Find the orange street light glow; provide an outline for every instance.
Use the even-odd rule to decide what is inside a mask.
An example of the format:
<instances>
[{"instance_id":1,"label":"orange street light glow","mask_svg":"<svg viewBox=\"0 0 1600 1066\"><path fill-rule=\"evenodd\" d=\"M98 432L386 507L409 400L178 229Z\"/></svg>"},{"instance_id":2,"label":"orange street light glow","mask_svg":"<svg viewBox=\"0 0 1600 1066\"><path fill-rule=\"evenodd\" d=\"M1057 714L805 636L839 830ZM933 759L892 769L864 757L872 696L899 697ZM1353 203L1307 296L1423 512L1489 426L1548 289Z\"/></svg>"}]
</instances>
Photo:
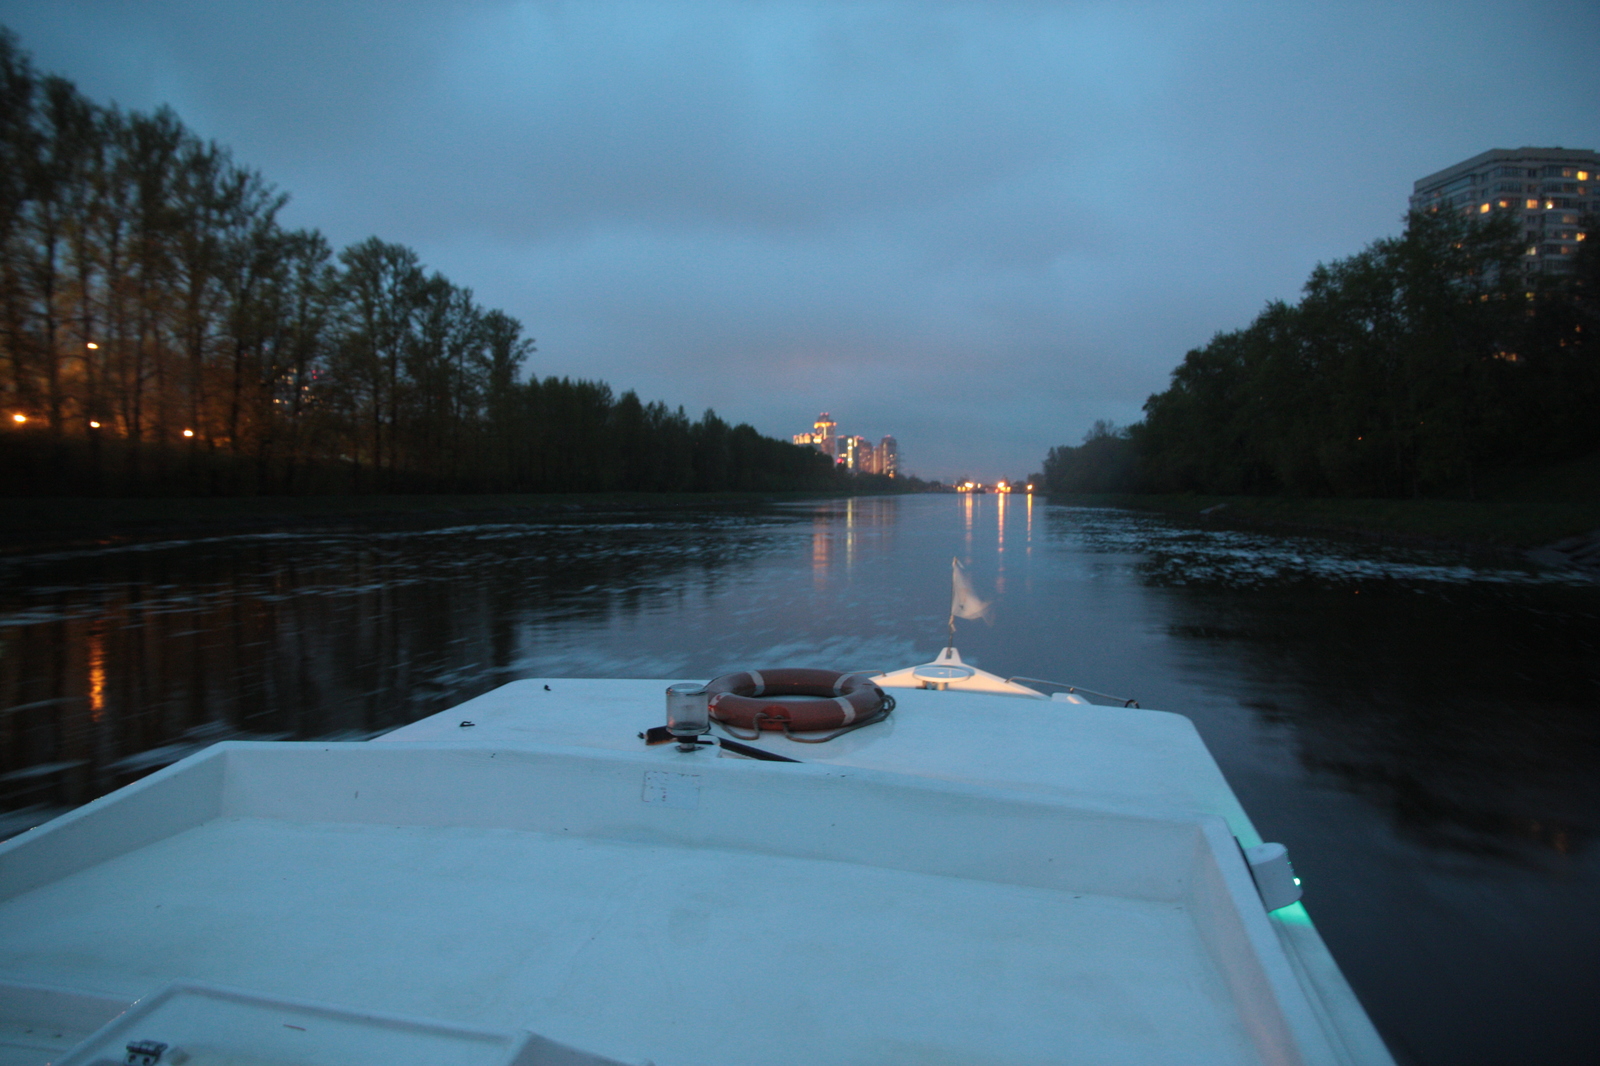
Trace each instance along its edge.
<instances>
[{"instance_id":1,"label":"orange street light glow","mask_svg":"<svg viewBox=\"0 0 1600 1066\"><path fill-rule=\"evenodd\" d=\"M21 413L17 413L12 416L13 421L18 424L23 424L27 422L27 416Z\"/></svg>"},{"instance_id":2,"label":"orange street light glow","mask_svg":"<svg viewBox=\"0 0 1600 1066\"><path fill-rule=\"evenodd\" d=\"M193 429L186 429L182 431L185 438L191 438L195 435Z\"/></svg>"},{"instance_id":3,"label":"orange street light glow","mask_svg":"<svg viewBox=\"0 0 1600 1066\"><path fill-rule=\"evenodd\" d=\"M101 423L98 421L90 421L88 424L90 428L94 428L97 429L101 427Z\"/></svg>"},{"instance_id":4,"label":"orange street light glow","mask_svg":"<svg viewBox=\"0 0 1600 1066\"><path fill-rule=\"evenodd\" d=\"M86 342L86 348L92 350L97 350L99 346L94 342Z\"/></svg>"}]
</instances>

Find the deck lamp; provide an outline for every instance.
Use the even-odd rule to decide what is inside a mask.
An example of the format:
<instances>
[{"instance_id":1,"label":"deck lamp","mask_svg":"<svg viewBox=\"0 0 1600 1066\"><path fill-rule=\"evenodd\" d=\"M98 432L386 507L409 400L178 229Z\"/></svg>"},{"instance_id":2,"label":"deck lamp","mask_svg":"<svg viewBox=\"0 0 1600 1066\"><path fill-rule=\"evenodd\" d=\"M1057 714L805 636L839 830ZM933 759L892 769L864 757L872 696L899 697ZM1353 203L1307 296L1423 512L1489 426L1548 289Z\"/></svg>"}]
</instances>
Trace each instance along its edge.
<instances>
[{"instance_id":1,"label":"deck lamp","mask_svg":"<svg viewBox=\"0 0 1600 1066\"><path fill-rule=\"evenodd\" d=\"M704 686L696 683L677 683L666 688L667 729L678 741L678 750L685 752L698 750L697 738L709 730L709 718L708 699Z\"/></svg>"}]
</instances>

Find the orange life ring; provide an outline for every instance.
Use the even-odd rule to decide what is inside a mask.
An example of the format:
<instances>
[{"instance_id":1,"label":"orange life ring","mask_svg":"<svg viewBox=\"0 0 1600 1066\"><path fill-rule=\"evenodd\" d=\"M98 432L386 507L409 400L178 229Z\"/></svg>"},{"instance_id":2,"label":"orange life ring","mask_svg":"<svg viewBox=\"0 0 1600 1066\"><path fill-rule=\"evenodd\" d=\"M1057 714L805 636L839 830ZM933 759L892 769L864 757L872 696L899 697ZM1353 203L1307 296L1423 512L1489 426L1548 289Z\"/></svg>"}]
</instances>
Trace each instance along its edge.
<instances>
[{"instance_id":1,"label":"orange life ring","mask_svg":"<svg viewBox=\"0 0 1600 1066\"><path fill-rule=\"evenodd\" d=\"M773 670L737 672L713 679L707 686L709 716L723 723L743 728L804 732L838 728L867 720L884 708L884 693L861 673L847 674L822 669L788 668ZM821 697L802 700L785 700L792 696Z\"/></svg>"}]
</instances>

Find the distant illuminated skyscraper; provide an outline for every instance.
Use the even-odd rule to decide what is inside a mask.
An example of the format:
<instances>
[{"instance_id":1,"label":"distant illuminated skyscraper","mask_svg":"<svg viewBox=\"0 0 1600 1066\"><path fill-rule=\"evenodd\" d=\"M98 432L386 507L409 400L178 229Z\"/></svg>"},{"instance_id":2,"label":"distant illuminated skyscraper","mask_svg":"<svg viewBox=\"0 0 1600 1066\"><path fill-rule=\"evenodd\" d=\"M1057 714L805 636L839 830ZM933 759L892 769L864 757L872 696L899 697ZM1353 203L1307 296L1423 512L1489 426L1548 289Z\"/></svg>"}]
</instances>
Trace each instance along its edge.
<instances>
[{"instance_id":1,"label":"distant illuminated skyscraper","mask_svg":"<svg viewBox=\"0 0 1600 1066\"><path fill-rule=\"evenodd\" d=\"M837 425L826 411L818 416L811 432L792 435L792 440L794 444L814 447L831 457L837 458L838 450L833 432Z\"/></svg>"},{"instance_id":2,"label":"distant illuminated skyscraper","mask_svg":"<svg viewBox=\"0 0 1600 1066\"><path fill-rule=\"evenodd\" d=\"M838 461L848 469L858 472L871 472L872 447L865 437L857 435L839 436L840 447Z\"/></svg>"},{"instance_id":3,"label":"distant illuminated skyscraper","mask_svg":"<svg viewBox=\"0 0 1600 1066\"><path fill-rule=\"evenodd\" d=\"M837 451L834 445L835 439L833 435L836 424L827 412L823 412L818 417L813 428L813 434L817 438L822 450L828 455L837 457Z\"/></svg>"},{"instance_id":4,"label":"distant illuminated skyscraper","mask_svg":"<svg viewBox=\"0 0 1600 1066\"><path fill-rule=\"evenodd\" d=\"M897 476L898 469L897 448L894 436L885 436L876 447L865 437L852 434L834 435L837 424L827 412L822 412L815 422L812 431L792 435L792 441L797 445L813 447L834 459L837 464L855 472Z\"/></svg>"}]
</instances>

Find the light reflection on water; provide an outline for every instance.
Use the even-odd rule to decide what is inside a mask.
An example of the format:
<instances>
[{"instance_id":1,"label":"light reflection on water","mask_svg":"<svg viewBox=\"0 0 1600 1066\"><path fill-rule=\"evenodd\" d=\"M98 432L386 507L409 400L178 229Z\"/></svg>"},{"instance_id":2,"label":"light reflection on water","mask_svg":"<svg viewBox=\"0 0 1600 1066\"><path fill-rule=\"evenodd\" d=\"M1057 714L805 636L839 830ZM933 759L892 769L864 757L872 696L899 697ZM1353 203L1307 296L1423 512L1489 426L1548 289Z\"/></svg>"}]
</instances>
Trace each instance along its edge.
<instances>
[{"instance_id":1,"label":"light reflection on water","mask_svg":"<svg viewBox=\"0 0 1600 1066\"><path fill-rule=\"evenodd\" d=\"M1395 1050L1421 1063L1592 1061L1600 1057L1599 1002L1600 794L1600 590L1586 577L1444 550L1199 527L1148 514L1055 507L1025 496L858 499L699 515L647 514L405 530L279 533L40 554L0 561L0 806L15 827L89 798L224 737L368 737L508 681L523 676L707 677L735 667L792 664L892 668L930 658L945 636L952 554L998 602L993 625L962 623L959 643L968 659L999 673L1057 678L1191 716L1265 836L1289 843L1319 926Z\"/></svg>"}]
</instances>

